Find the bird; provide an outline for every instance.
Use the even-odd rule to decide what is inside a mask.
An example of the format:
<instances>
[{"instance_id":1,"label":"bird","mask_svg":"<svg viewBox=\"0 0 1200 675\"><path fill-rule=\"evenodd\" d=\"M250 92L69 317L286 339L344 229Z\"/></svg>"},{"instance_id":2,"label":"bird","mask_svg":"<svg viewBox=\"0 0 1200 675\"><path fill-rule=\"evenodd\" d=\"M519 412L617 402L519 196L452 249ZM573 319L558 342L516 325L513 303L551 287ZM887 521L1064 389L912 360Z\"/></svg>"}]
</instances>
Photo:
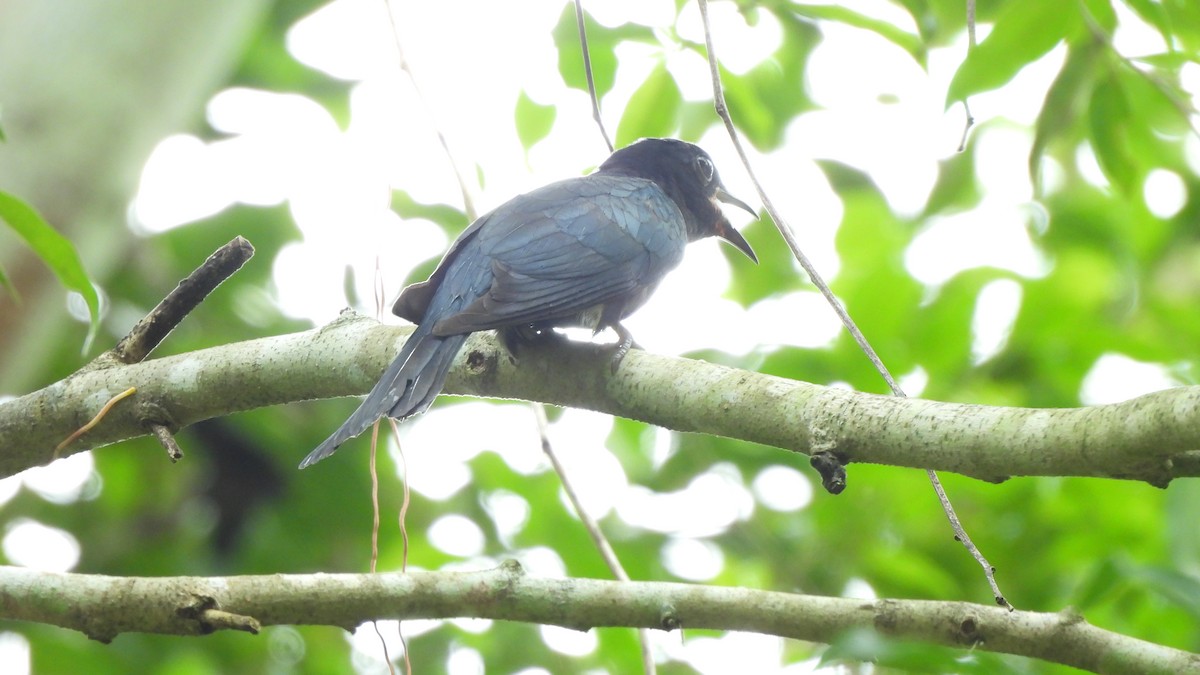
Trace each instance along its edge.
<instances>
[{"instance_id":1,"label":"bird","mask_svg":"<svg viewBox=\"0 0 1200 675\"><path fill-rule=\"evenodd\" d=\"M553 333L553 328L584 327L596 334L609 327L620 337L611 362L613 372L634 342L621 321L646 302L664 276L681 262L687 243L714 236L724 239L757 263L755 251L721 211L720 202L737 206L758 217L753 208L727 192L709 155L693 143L667 138L645 138L615 151L591 174L559 181L515 197L477 219L456 239L428 279L405 288L394 303L392 313L417 325L369 394L342 425L300 462L301 470L331 455L342 443L362 433L384 415L400 421L426 411L441 390L452 362L470 333L496 329L510 352L518 345Z\"/></svg>"}]
</instances>

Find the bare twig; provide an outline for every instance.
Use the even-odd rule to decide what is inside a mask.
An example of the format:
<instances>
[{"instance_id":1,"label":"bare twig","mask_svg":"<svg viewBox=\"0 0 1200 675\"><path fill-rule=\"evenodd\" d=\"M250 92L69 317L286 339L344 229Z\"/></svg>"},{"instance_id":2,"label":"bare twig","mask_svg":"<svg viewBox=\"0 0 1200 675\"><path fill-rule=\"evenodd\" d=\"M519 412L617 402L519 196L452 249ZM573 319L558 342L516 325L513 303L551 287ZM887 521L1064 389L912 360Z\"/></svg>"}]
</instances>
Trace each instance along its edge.
<instances>
[{"instance_id":1,"label":"bare twig","mask_svg":"<svg viewBox=\"0 0 1200 675\"><path fill-rule=\"evenodd\" d=\"M1093 37L1099 42L1104 44L1123 66L1136 76L1143 78L1159 91L1175 108L1184 122L1195 137L1200 138L1200 128L1195 115L1195 108L1187 97L1181 97L1179 92L1167 81L1157 75L1155 71L1138 67L1131 59L1118 51L1113 43L1111 34L1102 27L1086 6L1082 6L1081 11L1086 26Z\"/></svg>"},{"instance_id":2,"label":"bare twig","mask_svg":"<svg viewBox=\"0 0 1200 675\"><path fill-rule=\"evenodd\" d=\"M968 100L965 97L963 101L965 116L964 127L957 150L959 152L965 151L966 146L970 130L976 122L970 109Z\"/></svg>"},{"instance_id":3,"label":"bare twig","mask_svg":"<svg viewBox=\"0 0 1200 675\"><path fill-rule=\"evenodd\" d=\"M165 339L170 332L216 288L239 269L253 256L254 248L245 238L237 236L212 254L195 270L184 279L153 309L143 318L113 347L83 369L88 370L118 364L133 364L141 362ZM62 450L98 424L117 402L137 392L135 387L131 387L112 397L93 419L73 433L55 448L52 458L57 459ZM174 462L182 458L183 454L168 425L156 420L144 419L143 423L156 437L167 452L170 460Z\"/></svg>"},{"instance_id":4,"label":"bare twig","mask_svg":"<svg viewBox=\"0 0 1200 675\"><path fill-rule=\"evenodd\" d=\"M856 342L894 393L903 397L903 392L866 338L810 260L802 251L791 227L783 218L763 188L750 163L728 111L721 82L718 63L714 50L705 0L699 0L699 6L705 31L705 39L714 94L714 103L717 113L724 123L733 144L765 208L796 259L814 284L827 301Z\"/></svg>"},{"instance_id":5,"label":"bare twig","mask_svg":"<svg viewBox=\"0 0 1200 675\"><path fill-rule=\"evenodd\" d=\"M975 0L966 0L966 22L969 39L968 54L974 50L977 45L976 34L976 4ZM975 120L970 110L968 98L963 98L963 104L966 117L961 139L957 151L962 153L965 149L970 129L974 126Z\"/></svg>"},{"instance_id":6,"label":"bare twig","mask_svg":"<svg viewBox=\"0 0 1200 675\"><path fill-rule=\"evenodd\" d=\"M548 436L548 424L544 406L541 402L532 404L540 437L541 447L551 463L555 471L560 477L564 491L604 561L614 576L621 581L629 581L630 579L598 524L584 508L553 448Z\"/></svg>"},{"instance_id":7,"label":"bare twig","mask_svg":"<svg viewBox=\"0 0 1200 675\"><path fill-rule=\"evenodd\" d=\"M239 236L217 250L198 268L183 280L108 353L120 363L136 363L145 359L169 333L219 285L244 265L254 253L254 248L245 238Z\"/></svg>"},{"instance_id":8,"label":"bare twig","mask_svg":"<svg viewBox=\"0 0 1200 675\"><path fill-rule=\"evenodd\" d=\"M408 477L408 467L404 452L399 440L398 424L394 418L387 418L392 430L392 435L396 442L401 471L403 475L402 486L402 501L398 516L398 526L401 532L403 545L401 570L406 571L409 551L409 538L406 525L406 514L411 502L411 495Z\"/></svg>"},{"instance_id":9,"label":"bare twig","mask_svg":"<svg viewBox=\"0 0 1200 675\"><path fill-rule=\"evenodd\" d=\"M377 620L372 620L371 623L373 629L381 645L383 653L384 660L387 665L388 669L390 675L395 675L395 670L384 638L379 628ZM405 653L406 661L407 663L407 653Z\"/></svg>"},{"instance_id":10,"label":"bare twig","mask_svg":"<svg viewBox=\"0 0 1200 675\"><path fill-rule=\"evenodd\" d=\"M379 423L372 425L369 459L369 472L371 480L370 496L371 500L373 517L371 531L371 552L369 564L370 573L376 573L379 550L379 528L380 524L379 487L377 468L377 450L379 431Z\"/></svg>"},{"instance_id":11,"label":"bare twig","mask_svg":"<svg viewBox=\"0 0 1200 675\"><path fill-rule=\"evenodd\" d=\"M961 543L983 569L993 595L994 599L999 606L1008 608L1011 612L1015 609L1002 594L993 575L995 570L974 544L961 524L953 507L936 472L927 468L927 475L934 489L955 534L955 539Z\"/></svg>"},{"instance_id":12,"label":"bare twig","mask_svg":"<svg viewBox=\"0 0 1200 675\"><path fill-rule=\"evenodd\" d=\"M426 115L437 138L450 164L452 170L458 182L463 199L464 209L470 221L474 221L478 215L464 174L451 153L447 140L442 131L436 122L436 118L427 102L410 65L406 58L401 42L395 14L392 9L390 0L383 0L392 29L398 66L409 78L418 99L425 109Z\"/></svg>"},{"instance_id":13,"label":"bare twig","mask_svg":"<svg viewBox=\"0 0 1200 675\"><path fill-rule=\"evenodd\" d=\"M257 635L261 630L261 624L252 617L240 615L213 608L201 610L197 618L206 629L217 630L235 630Z\"/></svg>"},{"instance_id":14,"label":"bare twig","mask_svg":"<svg viewBox=\"0 0 1200 675\"><path fill-rule=\"evenodd\" d=\"M861 349L887 384L896 397L906 396L866 338L806 255L802 252L791 228L781 217L754 173L727 108L712 38L706 0L698 0L705 36L705 41L714 94L714 105L764 205L798 262L833 309ZM963 528L935 472L927 469L927 473L947 517L950 521L958 539L981 565L998 604L1013 609L999 590L994 577L994 569L973 544Z\"/></svg>"},{"instance_id":15,"label":"bare twig","mask_svg":"<svg viewBox=\"0 0 1200 675\"><path fill-rule=\"evenodd\" d=\"M395 15L392 9L390 0L382 0L388 17L399 70L408 76L411 84L425 110L426 115L447 159L460 189L465 213L474 221L475 208L468 185L428 104L404 53ZM376 420L372 427L369 468L371 484L373 514L370 570L376 572L378 556L378 537L381 518L378 494L379 483L377 469L378 440L381 420ZM385 308L385 288L379 257L375 257L374 290L375 312L377 318L381 318ZM403 558L402 571L406 567L408 550L408 538L404 519L408 503L407 474L401 479L404 487L404 499L399 516L399 527L403 540ZM411 661L403 631L403 622L397 622L397 632L401 643L406 675L412 675ZM379 640L390 675L395 672L386 642L376 622L371 623ZM398 437L395 421L388 417L394 436Z\"/></svg>"},{"instance_id":16,"label":"bare twig","mask_svg":"<svg viewBox=\"0 0 1200 675\"><path fill-rule=\"evenodd\" d=\"M969 38L970 47L973 48L977 45L976 34L976 0L966 0L966 21Z\"/></svg>"},{"instance_id":17,"label":"bare twig","mask_svg":"<svg viewBox=\"0 0 1200 675\"><path fill-rule=\"evenodd\" d=\"M183 458L183 452L170 429L166 425L154 423L149 426L152 432L166 451L169 459L173 463Z\"/></svg>"},{"instance_id":18,"label":"bare twig","mask_svg":"<svg viewBox=\"0 0 1200 675\"><path fill-rule=\"evenodd\" d=\"M396 514L396 523L400 530L401 547L400 572L408 572L408 505L414 501L408 487L408 460L404 459L404 449L400 443L400 427L393 418L385 418L391 426L391 437L396 439L396 455L400 460L400 469L401 473L400 482L403 493L400 503L400 513ZM404 637L404 622L399 620L396 624L396 637L400 639L400 646L404 654L404 674L413 675L413 659L408 656L408 638ZM374 438L372 438L371 448L374 453ZM379 504L377 500L376 505L376 513L378 513ZM379 422L373 427L379 430Z\"/></svg>"},{"instance_id":19,"label":"bare twig","mask_svg":"<svg viewBox=\"0 0 1200 675\"><path fill-rule=\"evenodd\" d=\"M616 579L628 583L630 578L599 525L585 509L555 452L548 436L548 424L544 404L534 402L532 405L540 437L542 450L546 454L561 482L564 491L602 558ZM650 644L650 636L647 629L641 627L638 631L642 655L644 671L649 675L656 673L656 666Z\"/></svg>"},{"instance_id":20,"label":"bare twig","mask_svg":"<svg viewBox=\"0 0 1200 675\"><path fill-rule=\"evenodd\" d=\"M371 484L371 501L373 518L371 532L371 551L369 568L372 573L376 572L379 552L379 531L381 519L379 497L379 484L377 462L380 420L376 420L371 429L369 464L369 472ZM373 284L376 319L382 320L385 286L377 255L375 261L374 286ZM387 649L384 643L385 658ZM386 659L391 668L390 659Z\"/></svg>"},{"instance_id":21,"label":"bare twig","mask_svg":"<svg viewBox=\"0 0 1200 675\"><path fill-rule=\"evenodd\" d=\"M610 153L614 151L614 146L608 134L604 125L594 81L590 58L590 52L586 36L585 17L582 5L582 0L574 0L579 38L581 47L586 79L592 104L593 117Z\"/></svg>"},{"instance_id":22,"label":"bare twig","mask_svg":"<svg viewBox=\"0 0 1200 675\"><path fill-rule=\"evenodd\" d=\"M994 569L974 544L962 526L936 472L927 469L927 475L935 491L945 513L955 533L955 537L976 560L984 570L986 578L998 605L1014 609L999 589L994 576ZM969 39L968 54L977 48L976 23L976 0L966 0L966 22ZM960 153L965 150L971 128L975 123L975 119L971 111L968 98L964 97L963 102L965 117L963 132L957 149Z\"/></svg>"}]
</instances>

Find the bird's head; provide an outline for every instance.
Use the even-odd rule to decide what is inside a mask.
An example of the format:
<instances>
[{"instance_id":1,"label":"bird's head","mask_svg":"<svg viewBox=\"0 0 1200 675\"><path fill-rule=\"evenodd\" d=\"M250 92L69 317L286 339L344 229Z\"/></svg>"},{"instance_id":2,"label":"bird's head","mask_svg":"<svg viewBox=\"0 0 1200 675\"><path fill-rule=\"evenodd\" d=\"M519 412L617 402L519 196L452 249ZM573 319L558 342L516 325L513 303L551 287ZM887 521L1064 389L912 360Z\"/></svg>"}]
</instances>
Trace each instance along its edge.
<instances>
[{"instance_id":1,"label":"bird's head","mask_svg":"<svg viewBox=\"0 0 1200 675\"><path fill-rule=\"evenodd\" d=\"M710 236L717 236L727 241L757 263L757 257L747 241L731 224L720 208L720 202L735 205L757 216L750 206L726 192L714 164L706 152L694 144L674 139L645 138L616 151L600 166L599 172L639 177L654 181L678 206L685 220L689 242Z\"/></svg>"}]
</instances>

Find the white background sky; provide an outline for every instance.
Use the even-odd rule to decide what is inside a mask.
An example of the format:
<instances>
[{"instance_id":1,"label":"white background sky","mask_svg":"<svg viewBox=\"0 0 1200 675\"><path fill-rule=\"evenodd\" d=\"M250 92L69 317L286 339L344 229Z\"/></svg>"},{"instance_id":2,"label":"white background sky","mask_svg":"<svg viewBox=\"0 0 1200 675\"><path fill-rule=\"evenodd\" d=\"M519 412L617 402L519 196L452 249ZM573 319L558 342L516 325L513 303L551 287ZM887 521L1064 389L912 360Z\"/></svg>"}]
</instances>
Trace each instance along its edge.
<instances>
[{"instance_id":1,"label":"white background sky","mask_svg":"<svg viewBox=\"0 0 1200 675\"><path fill-rule=\"evenodd\" d=\"M391 189L403 189L419 202L461 205L459 186L433 133L434 118L471 181L477 164L485 184L468 186L481 212L534 187L595 167L606 155L585 93L564 88L550 31L563 11L564 0L529 0L519 5L488 0L394 3L399 35L424 97L397 68L391 29L380 0L337 0L292 28L287 46L303 64L354 82L350 127L343 132L323 108L302 96L241 89L219 92L208 105L208 120L228 137L212 143L184 133L164 139L147 164L134 210L137 231L150 235L220 211L233 203L289 204L305 240L284 250L275 265L278 300L288 314L325 324L343 308L343 269L354 266L360 297L370 299L377 258L390 301L411 268L449 245L441 229L429 222L401 219L389 210ZM961 106L943 110L946 86L966 51L965 34L952 47L931 51L927 72L897 47L870 32L825 23L804 83L821 110L798 117L786 130L784 146L768 155L751 152L759 177L827 280L840 268L832 243L842 208L813 160L829 157L867 170L898 212L919 211L934 184L938 162L954 153L964 124ZM743 476L731 465L718 465L679 493L662 495L628 483L620 465L603 446L611 421L602 415L568 410L550 432L571 474L589 476L577 486L594 517L614 513L634 525L671 534L665 557L669 570L684 578L705 581L722 570L722 552L706 540L762 507L794 512L812 497L808 478L790 466L776 466L756 476ZM961 270L986 264L1037 277L1049 269L1026 235L1034 208L1026 165L1034 118L1065 53L1061 47L1021 72L1008 86L970 101L977 120L998 122L975 133L976 163L985 194L977 209L932 221L908 251L907 262L918 279L934 287ZM669 354L710 347L738 353L781 344L822 346L841 329L815 292L799 292L761 302L747 312L720 296L728 282L727 268L713 239L690 247L685 263L661 287L649 306L626 322L644 348ZM485 447L498 451L519 471L545 471L531 414L523 408L468 403L434 411L403 427L412 487L433 498L447 497L471 480L464 462ZM705 672L732 672L731 658L744 673L809 672L812 663L780 666L781 642L760 635L680 640L677 635L658 636L656 648ZM621 50L615 89L601 101L611 135L625 102L659 58L664 58L687 100L711 99L707 65L691 52L629 45ZM781 28L766 12L755 27L748 27L731 2L711 5L717 52L730 70L742 73L778 48ZM1162 368L1114 354L1103 357L1084 385L1089 403L1121 399L1173 385ZM1 543L12 562L50 569L72 568L79 548L69 534L31 522L12 524ZM11 496L21 481L50 499L69 502L100 489L88 453L0 482L0 500ZM1001 348L1021 300L1014 282L1000 281L984 289L976 319L976 356L981 361ZM464 516L445 514L427 534L435 545L478 567L495 563L481 558L483 531ZM673 20L673 1L608 0L584 5L605 26L632 21L667 27ZM522 89L537 103L558 107L553 132L526 155L512 126L513 108ZM721 129L716 128L700 142L713 157L729 190L754 204L755 193ZM1145 188L1153 211L1166 218L1181 209L1184 189L1178 176L1159 171ZM1123 22L1114 42L1130 55L1164 51L1159 36L1120 11ZM495 494L487 502L503 531L519 530L530 506L518 495ZM852 9L917 32L906 12L883 0L855 0ZM546 643L567 654L585 654L595 648L595 636L545 628ZM562 575L563 565L549 541L544 549L513 552L535 573ZM484 671L479 655L464 649L449 664L455 675ZM695 3L686 6L679 30L687 39L703 41ZM354 642L363 651L357 665L373 671L378 647L373 631ZM646 440L659 462L671 452L670 434L652 430ZM696 314L710 317L703 331L679 330ZM1096 184L1105 184L1086 147L1079 149ZM919 395L924 377L907 373L906 388ZM733 224L744 227L750 216L731 209ZM849 595L871 595L862 582L846 590ZM1200 76L1193 67L1186 81L1196 92ZM409 636L431 627L407 622ZM468 629L484 629L488 622L466 622Z\"/></svg>"}]
</instances>

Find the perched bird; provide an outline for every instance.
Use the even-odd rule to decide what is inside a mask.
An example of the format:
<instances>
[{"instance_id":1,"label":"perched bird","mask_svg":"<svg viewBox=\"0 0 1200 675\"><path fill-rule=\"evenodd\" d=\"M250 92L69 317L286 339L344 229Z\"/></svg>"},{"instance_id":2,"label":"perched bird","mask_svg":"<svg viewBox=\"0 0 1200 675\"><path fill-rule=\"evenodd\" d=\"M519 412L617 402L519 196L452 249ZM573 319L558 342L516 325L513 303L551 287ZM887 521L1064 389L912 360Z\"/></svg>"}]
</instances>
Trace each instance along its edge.
<instances>
[{"instance_id":1,"label":"perched bird","mask_svg":"<svg viewBox=\"0 0 1200 675\"><path fill-rule=\"evenodd\" d=\"M758 262L749 244L721 212L717 200L755 211L726 192L710 157L694 144L671 139L643 139L613 153L594 174L556 182L513 199L473 222L452 245L428 280L406 287L393 305L393 313L418 325L376 385L346 422L301 462L302 469L332 454L342 442L360 434L384 414L400 420L425 411L441 390L452 361L471 332L497 329L509 346L557 327L613 328L621 339L613 359L614 371L633 341L620 322L646 301L665 274L680 263L687 243L711 236L721 237Z\"/></svg>"}]
</instances>

